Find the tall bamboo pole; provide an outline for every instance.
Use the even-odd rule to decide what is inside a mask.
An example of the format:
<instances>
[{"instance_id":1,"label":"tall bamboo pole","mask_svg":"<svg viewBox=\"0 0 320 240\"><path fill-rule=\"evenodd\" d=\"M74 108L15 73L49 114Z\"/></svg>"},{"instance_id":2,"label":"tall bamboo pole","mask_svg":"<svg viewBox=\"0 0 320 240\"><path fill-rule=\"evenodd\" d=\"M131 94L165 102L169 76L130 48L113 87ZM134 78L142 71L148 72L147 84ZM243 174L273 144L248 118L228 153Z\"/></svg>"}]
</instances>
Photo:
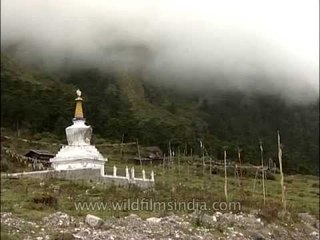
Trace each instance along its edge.
<instances>
[{"instance_id":1,"label":"tall bamboo pole","mask_svg":"<svg viewBox=\"0 0 320 240\"><path fill-rule=\"evenodd\" d=\"M180 178L180 147L178 147L178 174Z\"/></svg>"},{"instance_id":2,"label":"tall bamboo pole","mask_svg":"<svg viewBox=\"0 0 320 240\"><path fill-rule=\"evenodd\" d=\"M260 145L261 159L262 175L262 180L263 194L264 206L265 204L266 197L265 186L265 178L264 167L263 152L262 141L260 141Z\"/></svg>"},{"instance_id":3,"label":"tall bamboo pole","mask_svg":"<svg viewBox=\"0 0 320 240\"><path fill-rule=\"evenodd\" d=\"M239 181L240 179L239 183L240 181L240 186L242 189L242 166L241 157L241 153L242 149L238 147L237 150L238 153L239 167L240 172Z\"/></svg>"},{"instance_id":4,"label":"tall bamboo pole","mask_svg":"<svg viewBox=\"0 0 320 240\"><path fill-rule=\"evenodd\" d=\"M136 139L138 154L138 155L140 163L140 167L142 168L142 162L140 152L139 144L138 139Z\"/></svg>"},{"instance_id":5,"label":"tall bamboo pole","mask_svg":"<svg viewBox=\"0 0 320 240\"><path fill-rule=\"evenodd\" d=\"M185 143L184 156L185 159L187 155L187 143Z\"/></svg>"},{"instance_id":6,"label":"tall bamboo pole","mask_svg":"<svg viewBox=\"0 0 320 240\"><path fill-rule=\"evenodd\" d=\"M238 182L239 187L241 187L239 178L238 169L237 171L238 167L236 163L235 165L234 172L234 176L235 178Z\"/></svg>"},{"instance_id":7,"label":"tall bamboo pole","mask_svg":"<svg viewBox=\"0 0 320 240\"><path fill-rule=\"evenodd\" d=\"M167 165L171 164L172 160L172 156L171 143L171 139L168 144L169 159L169 164Z\"/></svg>"},{"instance_id":8,"label":"tall bamboo pole","mask_svg":"<svg viewBox=\"0 0 320 240\"><path fill-rule=\"evenodd\" d=\"M228 196L227 181L227 166L226 153L226 149L224 149L224 162L225 178L224 190L225 194L226 202L228 202Z\"/></svg>"},{"instance_id":9,"label":"tall bamboo pole","mask_svg":"<svg viewBox=\"0 0 320 240\"><path fill-rule=\"evenodd\" d=\"M209 160L210 162L209 163L210 165L209 170L210 168L209 172L210 170L210 176L209 174L211 180L212 174L212 159L210 156Z\"/></svg>"},{"instance_id":10,"label":"tall bamboo pole","mask_svg":"<svg viewBox=\"0 0 320 240\"><path fill-rule=\"evenodd\" d=\"M282 192L282 202L284 210L285 212L286 210L286 206L285 193L284 178L282 166L282 150L281 146L280 133L278 129L277 133L278 141L278 155L279 163L280 177L280 181Z\"/></svg>"},{"instance_id":11,"label":"tall bamboo pole","mask_svg":"<svg viewBox=\"0 0 320 240\"><path fill-rule=\"evenodd\" d=\"M187 178L189 181L190 173L190 168L189 163L189 159L187 159Z\"/></svg>"},{"instance_id":12,"label":"tall bamboo pole","mask_svg":"<svg viewBox=\"0 0 320 240\"><path fill-rule=\"evenodd\" d=\"M202 160L203 172L202 173L204 177L205 174L205 166L204 151L204 145L202 141L200 140L199 139L200 145L200 146L202 153Z\"/></svg>"}]
</instances>

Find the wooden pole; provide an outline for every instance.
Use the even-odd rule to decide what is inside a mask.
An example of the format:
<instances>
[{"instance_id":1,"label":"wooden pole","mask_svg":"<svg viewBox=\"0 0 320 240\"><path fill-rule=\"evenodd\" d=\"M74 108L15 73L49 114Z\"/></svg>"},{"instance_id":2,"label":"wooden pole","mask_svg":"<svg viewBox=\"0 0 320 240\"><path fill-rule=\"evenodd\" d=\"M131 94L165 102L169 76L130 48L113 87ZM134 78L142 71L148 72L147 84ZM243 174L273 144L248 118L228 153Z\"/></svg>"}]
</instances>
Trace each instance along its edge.
<instances>
[{"instance_id":1,"label":"wooden pole","mask_svg":"<svg viewBox=\"0 0 320 240\"><path fill-rule=\"evenodd\" d=\"M204 176L205 166L205 158L204 149L204 145L202 142L202 156L203 170L203 174Z\"/></svg>"},{"instance_id":2,"label":"wooden pole","mask_svg":"<svg viewBox=\"0 0 320 240\"><path fill-rule=\"evenodd\" d=\"M264 167L263 152L262 141L260 141L260 146L261 158L262 174L262 180L263 194L264 206L265 204L266 197L265 186L265 178Z\"/></svg>"},{"instance_id":3,"label":"wooden pole","mask_svg":"<svg viewBox=\"0 0 320 240\"><path fill-rule=\"evenodd\" d=\"M172 166L174 169L175 159L176 153L175 152L175 148L173 148L172 151L172 159L171 157L172 161Z\"/></svg>"},{"instance_id":4,"label":"wooden pole","mask_svg":"<svg viewBox=\"0 0 320 240\"><path fill-rule=\"evenodd\" d=\"M204 152L204 145L202 141L200 140L199 139L200 145L200 147L202 151L202 162L203 170L202 174L204 177L205 173L205 167Z\"/></svg>"},{"instance_id":5,"label":"wooden pole","mask_svg":"<svg viewBox=\"0 0 320 240\"><path fill-rule=\"evenodd\" d=\"M178 161L178 174L180 178L180 147L178 147L178 157L177 155Z\"/></svg>"},{"instance_id":6,"label":"wooden pole","mask_svg":"<svg viewBox=\"0 0 320 240\"><path fill-rule=\"evenodd\" d=\"M139 144L138 139L136 139L137 145L138 155L140 163L140 167L142 167L142 162L140 152Z\"/></svg>"},{"instance_id":7,"label":"wooden pole","mask_svg":"<svg viewBox=\"0 0 320 240\"><path fill-rule=\"evenodd\" d=\"M278 141L278 156L279 162L280 178L280 183L282 191L282 202L284 210L285 212L286 210L286 206L285 193L284 178L282 166L282 150L281 146L280 133L278 129L277 133Z\"/></svg>"},{"instance_id":8,"label":"wooden pole","mask_svg":"<svg viewBox=\"0 0 320 240\"><path fill-rule=\"evenodd\" d=\"M268 160L268 169L271 170L272 169L272 165L270 157Z\"/></svg>"},{"instance_id":9,"label":"wooden pole","mask_svg":"<svg viewBox=\"0 0 320 240\"><path fill-rule=\"evenodd\" d=\"M238 181L238 186L241 187L240 179L238 171L238 166L239 165L235 164L235 172L234 170L235 177Z\"/></svg>"},{"instance_id":10,"label":"wooden pole","mask_svg":"<svg viewBox=\"0 0 320 240\"><path fill-rule=\"evenodd\" d=\"M209 169L210 173L210 176L209 174L211 180L212 174L212 159L210 156L209 160L210 168L209 166L210 171Z\"/></svg>"},{"instance_id":11,"label":"wooden pole","mask_svg":"<svg viewBox=\"0 0 320 240\"><path fill-rule=\"evenodd\" d=\"M187 179L189 180L190 171L189 160L188 158L187 160Z\"/></svg>"},{"instance_id":12,"label":"wooden pole","mask_svg":"<svg viewBox=\"0 0 320 240\"><path fill-rule=\"evenodd\" d=\"M227 181L227 165L226 154L226 150L224 150L224 168L225 172L224 170L225 174L224 189L225 194L226 202L228 202L228 196Z\"/></svg>"},{"instance_id":13,"label":"wooden pole","mask_svg":"<svg viewBox=\"0 0 320 240\"><path fill-rule=\"evenodd\" d=\"M171 164L171 159L172 155L171 148L171 141L169 141L168 144L169 160L169 162L168 160L169 164Z\"/></svg>"},{"instance_id":14,"label":"wooden pole","mask_svg":"<svg viewBox=\"0 0 320 240\"><path fill-rule=\"evenodd\" d=\"M241 150L238 146L237 150L238 154L239 168L240 171L239 182L242 189L242 169L241 154Z\"/></svg>"},{"instance_id":15,"label":"wooden pole","mask_svg":"<svg viewBox=\"0 0 320 240\"><path fill-rule=\"evenodd\" d=\"M191 163L191 166L193 166L193 149L191 146L190 150L190 154L191 160L190 159ZM189 166L189 161L188 163L188 168Z\"/></svg>"}]
</instances>

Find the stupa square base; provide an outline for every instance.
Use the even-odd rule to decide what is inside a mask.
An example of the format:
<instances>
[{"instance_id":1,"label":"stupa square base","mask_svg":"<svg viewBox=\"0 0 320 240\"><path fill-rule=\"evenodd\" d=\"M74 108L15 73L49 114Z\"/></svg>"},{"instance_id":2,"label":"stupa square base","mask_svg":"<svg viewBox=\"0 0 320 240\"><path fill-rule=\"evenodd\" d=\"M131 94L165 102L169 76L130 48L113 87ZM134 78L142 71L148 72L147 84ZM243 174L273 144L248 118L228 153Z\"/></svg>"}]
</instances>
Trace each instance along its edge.
<instances>
[{"instance_id":1,"label":"stupa square base","mask_svg":"<svg viewBox=\"0 0 320 240\"><path fill-rule=\"evenodd\" d=\"M63 170L86 169L101 169L104 165L107 160L103 157L95 147L91 145L87 145L71 146L67 145L62 147L55 157L50 160L52 167L56 170Z\"/></svg>"}]
</instances>

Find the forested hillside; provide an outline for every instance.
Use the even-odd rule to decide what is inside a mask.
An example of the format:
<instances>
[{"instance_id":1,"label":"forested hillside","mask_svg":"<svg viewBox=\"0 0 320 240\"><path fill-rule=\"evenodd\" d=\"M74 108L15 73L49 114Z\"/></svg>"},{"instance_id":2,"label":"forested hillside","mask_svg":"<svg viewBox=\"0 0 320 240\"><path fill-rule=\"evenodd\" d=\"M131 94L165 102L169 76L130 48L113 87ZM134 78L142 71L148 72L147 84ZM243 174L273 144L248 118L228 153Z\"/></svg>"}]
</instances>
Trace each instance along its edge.
<instances>
[{"instance_id":1,"label":"forested hillside","mask_svg":"<svg viewBox=\"0 0 320 240\"><path fill-rule=\"evenodd\" d=\"M202 94L194 92L187 92L152 81L146 79L146 75L140 72L116 71L106 73L94 68L83 68L75 70L68 70L55 74L48 74L34 69L30 66L22 65L10 57L1 55L1 118L2 126L16 131L27 130L33 134L38 133L49 132L64 139L64 128L70 124L74 108L75 89L79 87L82 91L84 99L84 109L88 124L93 126L94 134L110 141L120 141L124 134L124 141L132 141L138 139L140 144L149 145L158 145L166 152L169 140L175 149L193 148L194 153L199 153L199 140L203 141L209 154L216 158L221 159L223 146L228 148L228 156L231 160L236 158L236 148L240 147L243 151L243 162L259 163L259 140L263 141L265 153L265 159L273 158L277 160L276 130L280 130L284 147L284 167L286 171L319 174L319 101L310 105L289 105L279 98L266 95L245 95L239 92L218 93L218 92Z\"/></svg>"}]
</instances>

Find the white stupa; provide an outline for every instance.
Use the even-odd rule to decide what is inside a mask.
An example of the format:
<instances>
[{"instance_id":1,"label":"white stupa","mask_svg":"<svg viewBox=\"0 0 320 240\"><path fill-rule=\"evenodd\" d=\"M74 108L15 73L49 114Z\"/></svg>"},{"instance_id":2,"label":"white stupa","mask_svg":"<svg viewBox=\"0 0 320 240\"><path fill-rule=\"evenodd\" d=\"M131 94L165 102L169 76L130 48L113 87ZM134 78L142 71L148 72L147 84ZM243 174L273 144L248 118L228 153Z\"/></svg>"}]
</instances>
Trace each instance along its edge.
<instances>
[{"instance_id":1,"label":"white stupa","mask_svg":"<svg viewBox=\"0 0 320 240\"><path fill-rule=\"evenodd\" d=\"M87 169L98 169L102 168L107 160L100 153L94 145L90 145L92 130L91 126L85 125L85 119L83 115L82 104L81 92L79 89L75 92L77 93L75 114L73 120L73 124L66 128L66 133L68 145L62 147L59 151L54 158L50 159L52 166L55 170L64 170Z\"/></svg>"}]
</instances>

